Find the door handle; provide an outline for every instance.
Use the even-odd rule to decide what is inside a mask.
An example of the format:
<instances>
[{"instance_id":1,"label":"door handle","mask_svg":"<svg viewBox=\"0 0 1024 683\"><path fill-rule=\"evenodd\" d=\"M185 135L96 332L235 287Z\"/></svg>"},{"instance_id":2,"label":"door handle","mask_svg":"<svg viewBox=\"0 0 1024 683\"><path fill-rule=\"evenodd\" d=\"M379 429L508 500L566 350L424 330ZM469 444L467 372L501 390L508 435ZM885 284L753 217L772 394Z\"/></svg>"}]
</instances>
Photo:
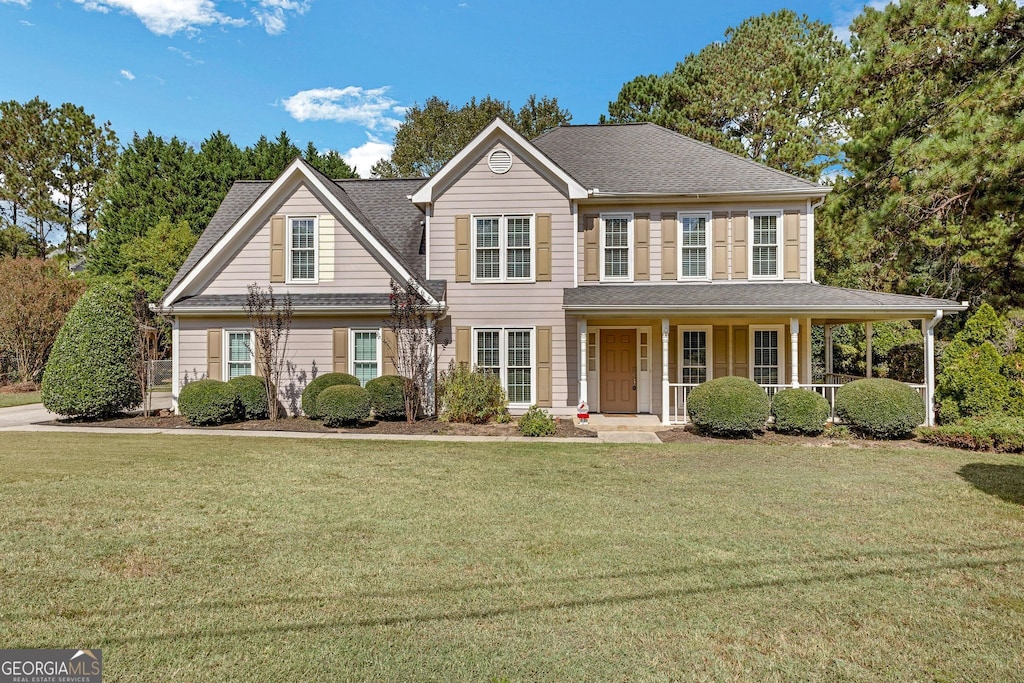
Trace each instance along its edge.
<instances>
[{"instance_id":1,"label":"door handle","mask_svg":"<svg viewBox=\"0 0 1024 683\"><path fill-rule=\"evenodd\" d=\"M632 384L632 390L635 392L637 389L637 377L636 368L634 367L633 377Z\"/></svg>"}]
</instances>

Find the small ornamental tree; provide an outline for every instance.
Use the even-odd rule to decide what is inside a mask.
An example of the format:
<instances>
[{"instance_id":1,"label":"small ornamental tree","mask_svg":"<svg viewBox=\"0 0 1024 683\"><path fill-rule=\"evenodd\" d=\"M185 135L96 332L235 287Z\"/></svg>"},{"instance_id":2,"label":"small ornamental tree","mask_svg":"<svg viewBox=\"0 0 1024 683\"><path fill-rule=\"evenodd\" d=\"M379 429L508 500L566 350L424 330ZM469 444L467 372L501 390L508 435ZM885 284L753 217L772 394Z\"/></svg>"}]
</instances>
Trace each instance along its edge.
<instances>
[{"instance_id":1,"label":"small ornamental tree","mask_svg":"<svg viewBox=\"0 0 1024 683\"><path fill-rule=\"evenodd\" d=\"M403 392L406 419L409 424L415 421L426 393L433 385L435 363L440 327L438 317L420 294L420 285L414 280L409 280L403 288L392 279L390 300L391 316L385 326L393 332L393 342L385 345L384 351L393 362L397 373L404 381ZM442 350L448 344L444 339L440 342Z\"/></svg>"},{"instance_id":2,"label":"small ornamental tree","mask_svg":"<svg viewBox=\"0 0 1024 683\"><path fill-rule=\"evenodd\" d=\"M136 344L137 324L130 297L113 285L101 284L87 291L71 309L56 339L43 375L41 400L48 410L64 416L99 417L115 414L137 407L143 400L136 371L138 359Z\"/></svg>"},{"instance_id":3,"label":"small ornamental tree","mask_svg":"<svg viewBox=\"0 0 1024 683\"><path fill-rule=\"evenodd\" d=\"M255 282L248 286L246 310L253 331L254 359L257 370L263 381L267 397L268 417L273 421L279 418L279 404L276 388L279 384L285 368L287 347L292 323L293 309L290 295L286 294L283 298L275 297L272 286L265 291Z\"/></svg>"}]
</instances>

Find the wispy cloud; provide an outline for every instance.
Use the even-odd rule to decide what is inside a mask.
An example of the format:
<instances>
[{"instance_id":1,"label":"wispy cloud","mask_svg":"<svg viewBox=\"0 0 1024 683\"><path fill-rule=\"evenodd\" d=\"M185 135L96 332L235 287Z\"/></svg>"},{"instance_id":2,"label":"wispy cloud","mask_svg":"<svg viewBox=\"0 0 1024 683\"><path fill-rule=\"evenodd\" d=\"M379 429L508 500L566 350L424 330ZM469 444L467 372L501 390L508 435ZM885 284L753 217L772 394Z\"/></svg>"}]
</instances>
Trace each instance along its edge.
<instances>
[{"instance_id":1,"label":"wispy cloud","mask_svg":"<svg viewBox=\"0 0 1024 683\"><path fill-rule=\"evenodd\" d=\"M213 0L73 0L87 10L105 13L116 11L136 16L152 33L169 36L182 32L194 34L205 27L216 26L239 27L249 25L251 20L224 13L218 5L237 7L238 0L218 3ZM308 10L311 0L249 0L256 23L262 26L268 34L277 35L285 30L288 13L301 14ZM30 0L0 0L0 2L15 2L26 5Z\"/></svg>"},{"instance_id":2,"label":"wispy cloud","mask_svg":"<svg viewBox=\"0 0 1024 683\"><path fill-rule=\"evenodd\" d=\"M19 20L20 24L27 27L31 27L35 26L35 24L29 21L25 20Z\"/></svg>"},{"instance_id":3,"label":"wispy cloud","mask_svg":"<svg viewBox=\"0 0 1024 683\"><path fill-rule=\"evenodd\" d=\"M850 26L855 18L867 7L882 11L890 4L898 4L900 0L869 0L871 1L854 3L846 2L832 4L833 21L832 28L834 34L842 41L848 44L852 36Z\"/></svg>"},{"instance_id":4,"label":"wispy cloud","mask_svg":"<svg viewBox=\"0 0 1024 683\"><path fill-rule=\"evenodd\" d=\"M130 70L126 69L120 69L120 73L123 78L129 81L134 81L136 77Z\"/></svg>"},{"instance_id":5,"label":"wispy cloud","mask_svg":"<svg viewBox=\"0 0 1024 683\"><path fill-rule=\"evenodd\" d=\"M285 31L287 13L304 14L309 8L309 0L259 0L259 8L253 8L252 12L257 22L271 35L277 35Z\"/></svg>"},{"instance_id":6,"label":"wispy cloud","mask_svg":"<svg viewBox=\"0 0 1024 683\"><path fill-rule=\"evenodd\" d=\"M406 108L393 99L387 96L388 86L367 89L357 86L348 86L344 88L327 87L301 91L281 101L284 108L292 117L299 121L335 121L341 123L355 123L372 130L393 130L402 122L398 117L404 114Z\"/></svg>"},{"instance_id":7,"label":"wispy cloud","mask_svg":"<svg viewBox=\"0 0 1024 683\"><path fill-rule=\"evenodd\" d=\"M0 4L15 4L27 8L30 4L30 0L0 0Z\"/></svg>"},{"instance_id":8,"label":"wispy cloud","mask_svg":"<svg viewBox=\"0 0 1024 683\"><path fill-rule=\"evenodd\" d=\"M183 50L169 45L168 51L178 54L191 65L196 65L196 66L204 64L203 60L193 57L190 51Z\"/></svg>"},{"instance_id":9,"label":"wispy cloud","mask_svg":"<svg viewBox=\"0 0 1024 683\"><path fill-rule=\"evenodd\" d=\"M343 159L364 178L369 177L372 166L381 159L389 158L393 149L393 145L383 141L368 133L368 141L361 145L353 148L342 154Z\"/></svg>"}]
</instances>

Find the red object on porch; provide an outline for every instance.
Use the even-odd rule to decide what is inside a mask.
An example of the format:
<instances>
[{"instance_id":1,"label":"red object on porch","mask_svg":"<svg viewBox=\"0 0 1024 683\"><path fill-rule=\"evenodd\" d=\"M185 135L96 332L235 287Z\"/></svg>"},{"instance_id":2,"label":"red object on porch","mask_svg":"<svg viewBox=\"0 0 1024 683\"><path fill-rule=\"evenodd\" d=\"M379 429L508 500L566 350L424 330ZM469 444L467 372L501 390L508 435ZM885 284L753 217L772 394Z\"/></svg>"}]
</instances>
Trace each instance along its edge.
<instances>
[{"instance_id":1,"label":"red object on porch","mask_svg":"<svg viewBox=\"0 0 1024 683\"><path fill-rule=\"evenodd\" d=\"M587 424L589 420L589 408L586 401L581 401L577 409L577 417L581 424Z\"/></svg>"}]
</instances>

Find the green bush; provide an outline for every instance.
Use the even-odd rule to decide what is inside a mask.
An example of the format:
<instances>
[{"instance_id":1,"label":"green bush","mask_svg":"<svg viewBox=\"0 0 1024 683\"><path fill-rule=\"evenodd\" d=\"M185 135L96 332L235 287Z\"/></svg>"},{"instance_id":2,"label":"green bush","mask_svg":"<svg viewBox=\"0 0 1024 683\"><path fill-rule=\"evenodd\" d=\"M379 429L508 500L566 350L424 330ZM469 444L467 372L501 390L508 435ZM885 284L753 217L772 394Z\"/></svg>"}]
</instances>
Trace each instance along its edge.
<instances>
[{"instance_id":1,"label":"green bush","mask_svg":"<svg viewBox=\"0 0 1024 683\"><path fill-rule=\"evenodd\" d=\"M860 379L840 387L836 394L836 411L838 416L848 424L853 432L864 437L887 439L908 438L925 419L924 403L919 393L908 385L889 379Z\"/></svg>"},{"instance_id":2,"label":"green bush","mask_svg":"<svg viewBox=\"0 0 1024 683\"><path fill-rule=\"evenodd\" d=\"M464 366L454 364L439 377L440 420L447 422L456 422L482 424L494 419L502 420L507 414L507 400L498 375L472 370Z\"/></svg>"},{"instance_id":3,"label":"green bush","mask_svg":"<svg viewBox=\"0 0 1024 683\"><path fill-rule=\"evenodd\" d=\"M769 416L770 401L765 391L751 380L743 377L730 376L711 380L696 387L689 393L688 408L690 418L697 430L703 433L726 436L750 435L763 430Z\"/></svg>"},{"instance_id":4,"label":"green bush","mask_svg":"<svg viewBox=\"0 0 1024 683\"><path fill-rule=\"evenodd\" d=\"M204 379L186 384L180 391L178 402L178 409L187 422L194 426L204 426L217 425L237 419L241 412L237 385L233 385L218 380Z\"/></svg>"},{"instance_id":5,"label":"green bush","mask_svg":"<svg viewBox=\"0 0 1024 683\"><path fill-rule=\"evenodd\" d=\"M324 425L330 427L337 427L360 422L369 418L371 411L370 399L367 391L360 386L344 383L330 386L321 391L318 397L316 411L323 420Z\"/></svg>"},{"instance_id":6,"label":"green bush","mask_svg":"<svg viewBox=\"0 0 1024 683\"><path fill-rule=\"evenodd\" d=\"M267 394L263 378L252 375L246 375L233 378L227 383L236 389L239 406L239 417L245 420L258 420L267 419L269 415L269 410Z\"/></svg>"},{"instance_id":7,"label":"green bush","mask_svg":"<svg viewBox=\"0 0 1024 683\"><path fill-rule=\"evenodd\" d=\"M771 400L771 410L776 431L783 433L814 435L821 434L830 415L830 404L820 393L806 389L784 389L777 392Z\"/></svg>"},{"instance_id":8,"label":"green bush","mask_svg":"<svg viewBox=\"0 0 1024 683\"><path fill-rule=\"evenodd\" d=\"M138 361L136 338L138 328L130 302L132 298L112 285L102 284L89 289L73 306L55 340L42 379L42 402L49 411L65 416L98 417L121 413L142 404L142 394L135 368Z\"/></svg>"},{"instance_id":9,"label":"green bush","mask_svg":"<svg viewBox=\"0 0 1024 683\"><path fill-rule=\"evenodd\" d=\"M981 419L967 419L955 424L932 427L923 427L918 430L918 438L927 443L943 446L968 450L991 451L1007 453L1024 453L1024 419L999 415Z\"/></svg>"},{"instance_id":10,"label":"green bush","mask_svg":"<svg viewBox=\"0 0 1024 683\"><path fill-rule=\"evenodd\" d=\"M398 420L405 419L406 413L404 395L404 388L405 380L401 377L390 375L376 378L367 382L365 389L368 393L374 417L380 420Z\"/></svg>"},{"instance_id":11,"label":"green bush","mask_svg":"<svg viewBox=\"0 0 1024 683\"><path fill-rule=\"evenodd\" d=\"M536 405L532 405L518 420L518 429L523 436L534 437L550 436L555 434L556 428L555 420L545 411Z\"/></svg>"},{"instance_id":12,"label":"green bush","mask_svg":"<svg viewBox=\"0 0 1024 683\"><path fill-rule=\"evenodd\" d=\"M320 416L317 411L318 397L323 390L329 387L339 385L347 385L360 386L359 380L352 375L345 373L326 373L312 380L302 392L301 403L302 412L311 419L319 419Z\"/></svg>"}]
</instances>

